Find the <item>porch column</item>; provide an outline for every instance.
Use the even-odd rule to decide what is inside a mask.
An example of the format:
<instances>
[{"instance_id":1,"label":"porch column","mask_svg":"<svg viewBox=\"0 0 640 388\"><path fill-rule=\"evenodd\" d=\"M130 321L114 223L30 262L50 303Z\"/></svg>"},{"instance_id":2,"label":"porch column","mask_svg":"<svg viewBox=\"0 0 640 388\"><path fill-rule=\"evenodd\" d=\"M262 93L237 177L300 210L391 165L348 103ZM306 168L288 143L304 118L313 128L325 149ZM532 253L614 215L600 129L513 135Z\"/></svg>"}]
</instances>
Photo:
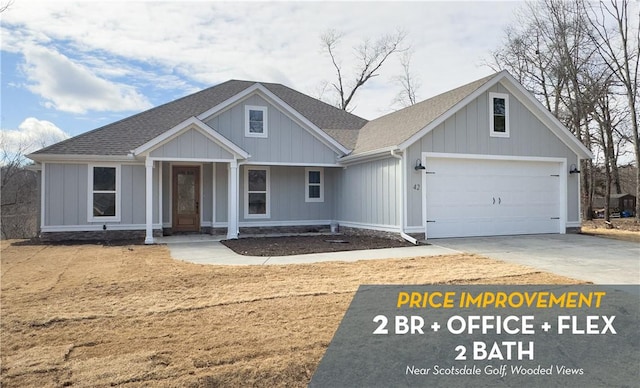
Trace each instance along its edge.
<instances>
[{"instance_id":1,"label":"porch column","mask_svg":"<svg viewBox=\"0 0 640 388\"><path fill-rule=\"evenodd\" d=\"M146 234L144 244L154 244L153 231L153 188L153 161L148 158L145 161L146 178L145 182L146 204Z\"/></svg>"},{"instance_id":2,"label":"porch column","mask_svg":"<svg viewBox=\"0 0 640 388\"><path fill-rule=\"evenodd\" d=\"M234 160L229 163L228 184L229 189L228 200L228 226L227 239L238 239L238 165L237 160Z\"/></svg>"}]
</instances>

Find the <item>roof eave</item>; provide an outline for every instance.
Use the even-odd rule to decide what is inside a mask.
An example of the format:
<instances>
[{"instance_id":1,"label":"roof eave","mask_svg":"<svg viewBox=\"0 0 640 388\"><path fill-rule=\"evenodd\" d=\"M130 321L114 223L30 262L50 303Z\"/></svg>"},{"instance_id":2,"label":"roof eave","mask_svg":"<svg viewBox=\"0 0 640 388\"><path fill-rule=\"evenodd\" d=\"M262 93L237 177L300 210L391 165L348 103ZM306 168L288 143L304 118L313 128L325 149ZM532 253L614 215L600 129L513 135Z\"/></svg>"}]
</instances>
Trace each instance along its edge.
<instances>
[{"instance_id":1,"label":"roof eave","mask_svg":"<svg viewBox=\"0 0 640 388\"><path fill-rule=\"evenodd\" d=\"M136 160L133 154L126 155L106 155L84 154L57 154L35 153L26 155L26 157L38 163L55 162L94 162L98 161L107 162L132 162Z\"/></svg>"},{"instance_id":2,"label":"roof eave","mask_svg":"<svg viewBox=\"0 0 640 388\"><path fill-rule=\"evenodd\" d=\"M392 146L363 152L338 158L338 163L346 165L354 163L367 161L373 159L377 159L386 155L391 157L393 152L400 150L398 146Z\"/></svg>"},{"instance_id":3,"label":"roof eave","mask_svg":"<svg viewBox=\"0 0 640 388\"><path fill-rule=\"evenodd\" d=\"M505 74L509 74L505 71L502 72L481 85L476 89L443 113L430 122L420 130L398 145L400 150L404 150L408 148L435 128L453 115L459 110L481 95L483 93L496 84L503 78Z\"/></svg>"},{"instance_id":4,"label":"roof eave","mask_svg":"<svg viewBox=\"0 0 640 388\"><path fill-rule=\"evenodd\" d=\"M193 125L197 127L217 143L240 159L246 159L250 157L250 154L217 132L197 118L195 117L190 117L172 128L144 144L131 151L132 154L137 156L147 154L165 142L169 140L187 128Z\"/></svg>"}]
</instances>

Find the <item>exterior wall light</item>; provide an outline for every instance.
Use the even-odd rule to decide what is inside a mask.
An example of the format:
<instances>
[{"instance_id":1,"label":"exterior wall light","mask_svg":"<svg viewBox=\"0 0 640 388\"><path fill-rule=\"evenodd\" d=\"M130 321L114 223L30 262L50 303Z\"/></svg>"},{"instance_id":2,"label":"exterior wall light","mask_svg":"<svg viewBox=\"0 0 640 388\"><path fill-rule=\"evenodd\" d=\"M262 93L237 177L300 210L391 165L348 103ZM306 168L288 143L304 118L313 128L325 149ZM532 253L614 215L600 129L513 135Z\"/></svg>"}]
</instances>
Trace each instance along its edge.
<instances>
[{"instance_id":1,"label":"exterior wall light","mask_svg":"<svg viewBox=\"0 0 640 388\"><path fill-rule=\"evenodd\" d=\"M420 159L417 159L416 162L414 169L417 171L421 170L425 170L426 168L427 167L423 166Z\"/></svg>"},{"instance_id":2,"label":"exterior wall light","mask_svg":"<svg viewBox=\"0 0 640 388\"><path fill-rule=\"evenodd\" d=\"M569 172L571 174L579 174L580 172L580 170L578 170L575 164L571 164Z\"/></svg>"}]
</instances>

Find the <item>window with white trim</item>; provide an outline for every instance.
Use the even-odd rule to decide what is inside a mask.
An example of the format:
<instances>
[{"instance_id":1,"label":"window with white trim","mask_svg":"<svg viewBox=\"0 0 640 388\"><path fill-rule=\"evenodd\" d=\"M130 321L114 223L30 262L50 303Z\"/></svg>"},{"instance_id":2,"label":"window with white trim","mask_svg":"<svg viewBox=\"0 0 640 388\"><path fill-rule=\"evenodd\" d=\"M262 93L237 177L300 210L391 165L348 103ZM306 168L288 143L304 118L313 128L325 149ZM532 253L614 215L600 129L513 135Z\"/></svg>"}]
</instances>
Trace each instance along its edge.
<instances>
[{"instance_id":1,"label":"window with white trim","mask_svg":"<svg viewBox=\"0 0 640 388\"><path fill-rule=\"evenodd\" d=\"M245 218L270 218L270 170L266 167L247 167L245 170Z\"/></svg>"},{"instance_id":2,"label":"window with white trim","mask_svg":"<svg viewBox=\"0 0 640 388\"><path fill-rule=\"evenodd\" d=\"M259 137L266 138L268 134L267 117L267 107L261 106L254 106L247 105L245 108L245 137Z\"/></svg>"},{"instance_id":3,"label":"window with white trim","mask_svg":"<svg viewBox=\"0 0 640 388\"><path fill-rule=\"evenodd\" d=\"M489 115L490 119L490 135L494 137L509 137L509 95L501 93L489 93L490 109Z\"/></svg>"},{"instance_id":4,"label":"window with white trim","mask_svg":"<svg viewBox=\"0 0 640 388\"><path fill-rule=\"evenodd\" d=\"M305 202L324 202L324 172L323 168L305 168L305 175L306 179L305 186Z\"/></svg>"},{"instance_id":5,"label":"window with white trim","mask_svg":"<svg viewBox=\"0 0 640 388\"><path fill-rule=\"evenodd\" d=\"M120 166L105 166L89 165L89 174L88 185L89 189L88 208L88 218L90 222L111 221L120 221Z\"/></svg>"}]
</instances>

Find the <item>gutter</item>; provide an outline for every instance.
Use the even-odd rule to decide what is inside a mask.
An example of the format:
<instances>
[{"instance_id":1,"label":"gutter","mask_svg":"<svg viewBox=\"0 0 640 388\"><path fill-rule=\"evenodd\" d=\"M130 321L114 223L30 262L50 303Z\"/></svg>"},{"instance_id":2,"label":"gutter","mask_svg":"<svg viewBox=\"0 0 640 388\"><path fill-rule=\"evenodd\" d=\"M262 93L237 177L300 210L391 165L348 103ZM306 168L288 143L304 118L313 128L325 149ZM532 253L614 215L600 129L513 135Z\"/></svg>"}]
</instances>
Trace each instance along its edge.
<instances>
[{"instance_id":1,"label":"gutter","mask_svg":"<svg viewBox=\"0 0 640 388\"><path fill-rule=\"evenodd\" d=\"M405 240L413 244L414 245L418 245L418 241L414 238L405 233L404 229L405 213L405 208L404 208L406 192L406 162L405 153L398 154L398 149L395 148L390 150L390 155L394 158L400 160L401 168L402 172L401 173L402 178L401 181L401 191L400 195L398 199L398 206L400 213L400 236Z\"/></svg>"}]
</instances>

